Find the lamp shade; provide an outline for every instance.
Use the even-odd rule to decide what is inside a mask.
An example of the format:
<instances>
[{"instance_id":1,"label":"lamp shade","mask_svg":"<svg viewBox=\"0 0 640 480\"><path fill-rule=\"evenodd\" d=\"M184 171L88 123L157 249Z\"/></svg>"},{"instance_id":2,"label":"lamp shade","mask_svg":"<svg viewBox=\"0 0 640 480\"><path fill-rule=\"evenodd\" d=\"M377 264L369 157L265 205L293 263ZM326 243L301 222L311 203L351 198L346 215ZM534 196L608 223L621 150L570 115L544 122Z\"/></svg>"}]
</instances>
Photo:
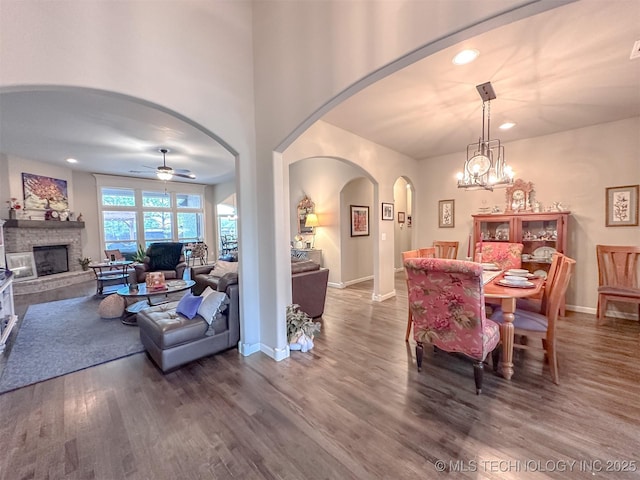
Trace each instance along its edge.
<instances>
[{"instance_id":1,"label":"lamp shade","mask_svg":"<svg viewBox=\"0 0 640 480\"><path fill-rule=\"evenodd\" d=\"M306 215L305 226L306 227L316 227L320 226L319 223L317 215L313 213L309 213Z\"/></svg>"}]
</instances>

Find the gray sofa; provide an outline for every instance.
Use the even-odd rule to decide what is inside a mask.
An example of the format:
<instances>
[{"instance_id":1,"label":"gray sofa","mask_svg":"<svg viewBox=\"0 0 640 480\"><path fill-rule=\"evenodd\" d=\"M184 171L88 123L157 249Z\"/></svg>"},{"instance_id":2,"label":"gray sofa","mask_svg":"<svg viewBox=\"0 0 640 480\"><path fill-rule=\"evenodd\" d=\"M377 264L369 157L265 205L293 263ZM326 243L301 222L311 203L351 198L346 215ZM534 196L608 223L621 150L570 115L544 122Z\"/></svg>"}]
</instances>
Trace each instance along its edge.
<instances>
[{"instance_id":1,"label":"gray sofa","mask_svg":"<svg viewBox=\"0 0 640 480\"><path fill-rule=\"evenodd\" d=\"M299 305L301 310L314 318L322 316L324 310L328 280L329 270L310 260L299 260L292 257L291 261L292 283L292 303ZM207 286L216 289L219 280L215 273L215 264L191 267L191 277L196 283L193 289L194 294L200 294ZM224 276L233 275L229 273Z\"/></svg>"},{"instance_id":2,"label":"gray sofa","mask_svg":"<svg viewBox=\"0 0 640 480\"><path fill-rule=\"evenodd\" d=\"M217 290L225 292L229 301L226 310L212 322L212 328L215 333L207 336L209 325L200 315L196 315L192 320L176 313L177 302L173 302L148 308L137 314L137 321L139 328L141 341L150 357L163 372L167 372L199 358L214 354L237 346L240 337L239 314L239 293L237 281L237 276L228 275L222 278Z\"/></svg>"}]
</instances>

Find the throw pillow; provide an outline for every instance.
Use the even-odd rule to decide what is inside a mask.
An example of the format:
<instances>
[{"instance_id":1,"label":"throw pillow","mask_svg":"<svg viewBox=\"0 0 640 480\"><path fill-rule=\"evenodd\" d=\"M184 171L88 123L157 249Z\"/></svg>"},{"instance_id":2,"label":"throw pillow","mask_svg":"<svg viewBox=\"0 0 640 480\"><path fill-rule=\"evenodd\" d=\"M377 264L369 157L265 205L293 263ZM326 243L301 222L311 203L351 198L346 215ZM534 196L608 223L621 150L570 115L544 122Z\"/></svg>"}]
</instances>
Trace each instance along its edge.
<instances>
[{"instance_id":1,"label":"throw pillow","mask_svg":"<svg viewBox=\"0 0 640 480\"><path fill-rule=\"evenodd\" d=\"M183 315L189 319L193 319L196 315L200 306L204 299L200 296L195 296L190 292L186 293L179 302L176 308L176 312Z\"/></svg>"},{"instance_id":2,"label":"throw pillow","mask_svg":"<svg viewBox=\"0 0 640 480\"><path fill-rule=\"evenodd\" d=\"M225 293L213 291L202 301L197 311L197 312L209 325L213 321L215 314L223 312L226 308L226 306L229 302L228 298Z\"/></svg>"},{"instance_id":3,"label":"throw pillow","mask_svg":"<svg viewBox=\"0 0 640 480\"><path fill-rule=\"evenodd\" d=\"M200 295L200 296L203 300L206 299L207 296L214 292L214 290L209 286L207 286L204 290Z\"/></svg>"},{"instance_id":4,"label":"throw pillow","mask_svg":"<svg viewBox=\"0 0 640 480\"><path fill-rule=\"evenodd\" d=\"M238 269L238 262L229 262L218 260L215 264L214 268L211 273L212 275L217 277L221 277L227 273L237 273Z\"/></svg>"}]
</instances>

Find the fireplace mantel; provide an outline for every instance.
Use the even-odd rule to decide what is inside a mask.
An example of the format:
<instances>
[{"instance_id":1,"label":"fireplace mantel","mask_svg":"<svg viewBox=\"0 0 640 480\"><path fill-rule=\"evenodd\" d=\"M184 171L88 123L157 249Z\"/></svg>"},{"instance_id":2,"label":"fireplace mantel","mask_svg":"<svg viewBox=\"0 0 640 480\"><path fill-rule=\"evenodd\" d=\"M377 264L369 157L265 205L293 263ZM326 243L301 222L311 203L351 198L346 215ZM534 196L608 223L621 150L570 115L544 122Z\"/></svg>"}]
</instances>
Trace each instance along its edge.
<instances>
[{"instance_id":1,"label":"fireplace mantel","mask_svg":"<svg viewBox=\"0 0 640 480\"><path fill-rule=\"evenodd\" d=\"M37 228L56 229L85 228L85 222L79 221L32 220L10 219L5 221L4 228Z\"/></svg>"}]
</instances>

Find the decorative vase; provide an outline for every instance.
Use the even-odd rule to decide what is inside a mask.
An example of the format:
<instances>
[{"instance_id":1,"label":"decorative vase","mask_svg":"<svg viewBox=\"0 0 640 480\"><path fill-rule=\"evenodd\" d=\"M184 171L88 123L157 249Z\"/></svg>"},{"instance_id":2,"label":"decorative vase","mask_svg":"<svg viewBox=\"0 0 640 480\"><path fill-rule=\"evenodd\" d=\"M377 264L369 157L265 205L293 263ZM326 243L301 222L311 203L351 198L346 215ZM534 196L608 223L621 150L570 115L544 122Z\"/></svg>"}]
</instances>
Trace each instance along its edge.
<instances>
[{"instance_id":1,"label":"decorative vase","mask_svg":"<svg viewBox=\"0 0 640 480\"><path fill-rule=\"evenodd\" d=\"M13 209L9 209L9 219L14 220L16 219L16 211Z\"/></svg>"},{"instance_id":2,"label":"decorative vase","mask_svg":"<svg viewBox=\"0 0 640 480\"><path fill-rule=\"evenodd\" d=\"M87 271L89 269L88 265L82 264L81 266L83 271Z\"/></svg>"}]
</instances>

